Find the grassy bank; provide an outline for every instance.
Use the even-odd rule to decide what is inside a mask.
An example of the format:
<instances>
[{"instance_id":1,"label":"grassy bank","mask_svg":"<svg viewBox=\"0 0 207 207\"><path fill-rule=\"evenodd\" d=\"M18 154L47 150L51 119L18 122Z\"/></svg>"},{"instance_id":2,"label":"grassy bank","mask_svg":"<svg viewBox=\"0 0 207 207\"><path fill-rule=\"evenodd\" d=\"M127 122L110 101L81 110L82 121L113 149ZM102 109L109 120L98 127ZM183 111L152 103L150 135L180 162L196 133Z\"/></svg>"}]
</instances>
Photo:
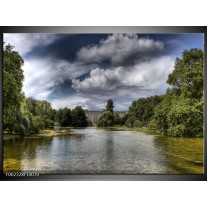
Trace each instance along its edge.
<instances>
[{"instance_id":1,"label":"grassy bank","mask_svg":"<svg viewBox=\"0 0 207 207\"><path fill-rule=\"evenodd\" d=\"M70 133L70 128L66 127L56 127L58 128L47 129L40 131L42 132L31 134L25 137L49 137L56 136L65 135L69 135ZM3 134L3 138L4 140L11 139L20 138L20 135L16 134L12 134L5 133Z\"/></svg>"},{"instance_id":2,"label":"grassy bank","mask_svg":"<svg viewBox=\"0 0 207 207\"><path fill-rule=\"evenodd\" d=\"M144 132L159 133L146 127L138 128L132 128L124 126L113 126L111 127L106 127L108 128L102 127L98 127L98 129L106 129L110 130L123 131L140 131Z\"/></svg>"}]
</instances>

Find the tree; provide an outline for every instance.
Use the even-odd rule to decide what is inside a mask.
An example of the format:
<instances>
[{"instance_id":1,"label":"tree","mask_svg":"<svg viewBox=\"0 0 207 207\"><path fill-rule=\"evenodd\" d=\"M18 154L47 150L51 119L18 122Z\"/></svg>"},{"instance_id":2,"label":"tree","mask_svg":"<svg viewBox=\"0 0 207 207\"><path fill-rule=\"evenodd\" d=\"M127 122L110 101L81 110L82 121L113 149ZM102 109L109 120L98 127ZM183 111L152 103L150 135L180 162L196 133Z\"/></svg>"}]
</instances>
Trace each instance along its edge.
<instances>
[{"instance_id":1,"label":"tree","mask_svg":"<svg viewBox=\"0 0 207 207\"><path fill-rule=\"evenodd\" d=\"M200 99L202 97L203 93L203 51L200 49L192 49L188 51L186 50L182 53L182 58L176 58L174 69L173 71L168 77L167 83L172 86L173 90L175 91L177 95L181 95L186 98Z\"/></svg>"},{"instance_id":2,"label":"tree","mask_svg":"<svg viewBox=\"0 0 207 207\"><path fill-rule=\"evenodd\" d=\"M88 126L88 123L87 118L85 114L85 111L81 108L83 107L78 106L72 110L72 125L75 127L84 127Z\"/></svg>"},{"instance_id":3,"label":"tree","mask_svg":"<svg viewBox=\"0 0 207 207\"><path fill-rule=\"evenodd\" d=\"M134 122L138 119L134 116L129 116L126 121L125 124L127 127L132 128L134 127Z\"/></svg>"},{"instance_id":4,"label":"tree","mask_svg":"<svg viewBox=\"0 0 207 207\"><path fill-rule=\"evenodd\" d=\"M71 110L66 107L62 109L59 109L57 113L58 115L58 120L61 127L65 127L72 126L72 117Z\"/></svg>"},{"instance_id":5,"label":"tree","mask_svg":"<svg viewBox=\"0 0 207 207\"><path fill-rule=\"evenodd\" d=\"M113 114L109 111L104 111L106 112L103 112L101 116L99 118L97 122L97 126L100 127L109 127L113 126L114 120Z\"/></svg>"},{"instance_id":6,"label":"tree","mask_svg":"<svg viewBox=\"0 0 207 207\"><path fill-rule=\"evenodd\" d=\"M113 116L113 111L114 105L113 104L113 100L109 99L108 100L106 106L106 111L110 111L112 114Z\"/></svg>"},{"instance_id":7,"label":"tree","mask_svg":"<svg viewBox=\"0 0 207 207\"><path fill-rule=\"evenodd\" d=\"M39 116L33 116L32 118L32 122L31 131L35 132L33 133L38 133L42 130L44 129L44 123L41 117Z\"/></svg>"},{"instance_id":8,"label":"tree","mask_svg":"<svg viewBox=\"0 0 207 207\"><path fill-rule=\"evenodd\" d=\"M122 124L122 120L118 114L115 114L114 117L114 124L117 125L121 125Z\"/></svg>"},{"instance_id":9,"label":"tree","mask_svg":"<svg viewBox=\"0 0 207 207\"><path fill-rule=\"evenodd\" d=\"M20 113L20 108L23 97L22 92L22 86L24 78L22 67L24 62L22 58L17 51L12 51L14 47L9 44L4 47L3 52L3 130L7 130L11 133L13 132L14 128L14 124L17 124L17 118L16 114Z\"/></svg>"},{"instance_id":10,"label":"tree","mask_svg":"<svg viewBox=\"0 0 207 207\"><path fill-rule=\"evenodd\" d=\"M20 135L20 137L24 137L28 135L29 134L30 126L30 121L26 118L28 117L24 116L20 111L17 115L16 113L16 123L14 125L14 132Z\"/></svg>"},{"instance_id":11,"label":"tree","mask_svg":"<svg viewBox=\"0 0 207 207\"><path fill-rule=\"evenodd\" d=\"M134 117L131 119L129 119L127 123L128 127L133 127L134 123L131 123L133 119L134 121L139 119L139 126L143 126L148 124L151 118L154 114L154 108L161 102L162 96L156 96L158 95L154 96L153 96L145 98L141 98L137 100L132 102L132 104L129 108L128 115L130 117ZM138 121L136 124L137 125Z\"/></svg>"},{"instance_id":12,"label":"tree","mask_svg":"<svg viewBox=\"0 0 207 207\"><path fill-rule=\"evenodd\" d=\"M184 51L181 59L177 58L175 62L175 66L173 71L168 77L167 83L171 85L171 89L168 89L161 102L155 109L155 113L152 122L155 121L157 128L161 133L172 136L203 136L203 106L204 102L203 95L203 51L199 49L192 49L188 51L186 50Z\"/></svg>"}]
</instances>

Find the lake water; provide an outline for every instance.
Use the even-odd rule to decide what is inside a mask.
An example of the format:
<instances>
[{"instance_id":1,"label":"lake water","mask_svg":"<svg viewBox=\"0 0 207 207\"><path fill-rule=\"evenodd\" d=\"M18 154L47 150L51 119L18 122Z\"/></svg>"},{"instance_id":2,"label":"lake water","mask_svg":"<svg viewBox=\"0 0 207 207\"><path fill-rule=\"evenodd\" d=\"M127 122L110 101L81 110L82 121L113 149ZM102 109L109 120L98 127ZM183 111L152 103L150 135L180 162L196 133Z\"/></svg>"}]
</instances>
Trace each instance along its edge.
<instances>
[{"instance_id":1,"label":"lake water","mask_svg":"<svg viewBox=\"0 0 207 207\"><path fill-rule=\"evenodd\" d=\"M60 174L64 173L71 174L203 174L203 138L182 138L160 137L142 132L128 131L114 131L92 128L85 128L83 129L71 129L71 134L67 136L60 136L36 138L13 139L4 141L4 171L37 171L41 173L56 174Z\"/></svg>"}]
</instances>

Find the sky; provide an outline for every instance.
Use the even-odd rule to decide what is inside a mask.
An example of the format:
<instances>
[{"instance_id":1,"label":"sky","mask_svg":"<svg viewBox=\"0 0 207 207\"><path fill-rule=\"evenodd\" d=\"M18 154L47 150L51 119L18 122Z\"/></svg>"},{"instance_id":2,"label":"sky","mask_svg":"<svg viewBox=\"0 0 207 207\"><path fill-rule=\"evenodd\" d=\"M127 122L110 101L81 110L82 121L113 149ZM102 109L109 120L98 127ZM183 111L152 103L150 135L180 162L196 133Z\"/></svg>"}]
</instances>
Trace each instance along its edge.
<instances>
[{"instance_id":1,"label":"sky","mask_svg":"<svg viewBox=\"0 0 207 207\"><path fill-rule=\"evenodd\" d=\"M27 97L32 97L38 100L46 100L51 103L52 107L56 109L67 107L72 109L79 106L89 110L100 110L104 109L108 99L112 99L115 107L114 110L127 110L133 101L142 97L146 97L164 94L169 85L166 84L167 77L173 71L175 59L177 57L181 58L184 50L188 50L192 48L199 48L203 49L203 34L104 34L66 34L20 33L16 34L12 33L10 34L4 34L4 42L9 43L15 47L14 50L19 52L24 60L23 68L25 77L23 85L23 91Z\"/></svg>"}]
</instances>

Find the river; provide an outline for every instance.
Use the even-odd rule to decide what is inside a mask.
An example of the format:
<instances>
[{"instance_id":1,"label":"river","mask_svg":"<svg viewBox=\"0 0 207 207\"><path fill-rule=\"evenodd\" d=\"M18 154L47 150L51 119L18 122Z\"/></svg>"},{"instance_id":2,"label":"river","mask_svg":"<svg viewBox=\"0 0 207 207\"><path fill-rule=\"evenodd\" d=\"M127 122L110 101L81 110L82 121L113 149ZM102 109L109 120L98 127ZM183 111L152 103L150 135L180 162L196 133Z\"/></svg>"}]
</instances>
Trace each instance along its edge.
<instances>
[{"instance_id":1,"label":"river","mask_svg":"<svg viewBox=\"0 0 207 207\"><path fill-rule=\"evenodd\" d=\"M203 174L203 138L183 138L161 137L142 132L132 131L115 131L92 128L83 128L81 129L71 129L71 133L67 136L41 137L37 138L33 137L29 138L5 140L3 145L4 167L4 171L37 171L43 174L130 174Z\"/></svg>"}]
</instances>

